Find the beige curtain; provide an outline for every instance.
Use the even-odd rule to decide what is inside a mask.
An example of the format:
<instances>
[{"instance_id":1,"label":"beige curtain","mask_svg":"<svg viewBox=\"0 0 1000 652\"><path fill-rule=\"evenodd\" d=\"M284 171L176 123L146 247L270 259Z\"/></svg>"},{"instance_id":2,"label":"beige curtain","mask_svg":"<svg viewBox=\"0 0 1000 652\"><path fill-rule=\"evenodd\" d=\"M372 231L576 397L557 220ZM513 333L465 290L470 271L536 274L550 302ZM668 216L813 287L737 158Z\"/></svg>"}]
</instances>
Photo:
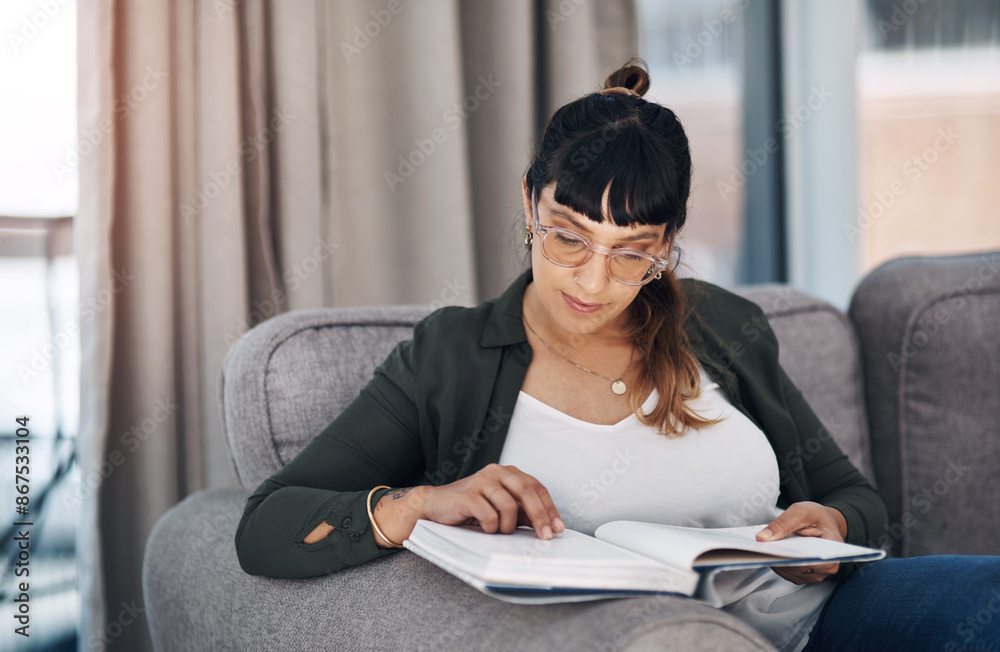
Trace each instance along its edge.
<instances>
[{"instance_id":1,"label":"beige curtain","mask_svg":"<svg viewBox=\"0 0 1000 652\"><path fill-rule=\"evenodd\" d=\"M289 309L395 303L471 305L499 294L520 270L520 179L533 141L555 108L581 94L598 89L606 75L638 52L633 0L410 1L82 0L79 6L79 126L81 134L100 134L99 143L80 163L81 195L75 245L81 272L81 299L98 298L99 309L81 319L83 359L79 461L82 478L79 546L82 606L81 648L151 649L142 611L141 566L145 541L156 520L170 507L199 488L234 484L219 425L214 379L231 343L260 320Z\"/></svg>"}]
</instances>

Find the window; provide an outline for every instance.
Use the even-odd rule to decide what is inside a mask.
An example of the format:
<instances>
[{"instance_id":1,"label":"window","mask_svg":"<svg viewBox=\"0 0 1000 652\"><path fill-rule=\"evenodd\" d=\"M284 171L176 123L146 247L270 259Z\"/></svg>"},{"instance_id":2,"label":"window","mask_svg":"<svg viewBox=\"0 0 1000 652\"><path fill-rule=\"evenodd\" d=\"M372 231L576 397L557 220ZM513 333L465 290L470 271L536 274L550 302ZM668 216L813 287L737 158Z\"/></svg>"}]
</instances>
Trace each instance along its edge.
<instances>
[{"instance_id":1,"label":"window","mask_svg":"<svg viewBox=\"0 0 1000 652\"><path fill-rule=\"evenodd\" d=\"M0 462L3 478L11 478L15 460L16 417L29 416L29 488L26 520L31 521L31 619L28 639L14 640L12 649L76 649L77 611L75 541L78 511L72 501L79 485L72 461L78 421L79 373L80 360L76 263L72 254L72 221L77 208L79 147L76 134L76 6L73 0L50 2L7 0L0 9L0 95L6 100L0 104L0 296L4 304L0 319L0 408ZM10 557L5 557L0 579L4 599L0 603L0 618L12 628L16 577L10 570ZM5 532L11 523L26 517L15 513L14 486L6 481L0 492ZM7 632L4 641L23 638Z\"/></svg>"},{"instance_id":2,"label":"window","mask_svg":"<svg viewBox=\"0 0 1000 652\"><path fill-rule=\"evenodd\" d=\"M901 255L943 255L1000 249L1000 221L995 210L1000 200L1000 186L996 182L996 152L1000 150L1000 2L993 0L910 1L868 0L864 17L863 48L857 61L857 93L859 132L859 177L861 204L856 222L848 233L859 245L862 274L884 262Z\"/></svg>"},{"instance_id":3,"label":"window","mask_svg":"<svg viewBox=\"0 0 1000 652\"><path fill-rule=\"evenodd\" d=\"M638 0L637 5L640 29L640 55L650 67L651 85L646 98L666 106L678 115L690 140L694 168L688 220L677 243L683 250L682 262L692 269L678 271L682 276L686 272L725 287L735 286L739 279L739 263L744 213L744 185L740 182L743 159L743 13L747 3L738 0L678 1Z\"/></svg>"}]
</instances>

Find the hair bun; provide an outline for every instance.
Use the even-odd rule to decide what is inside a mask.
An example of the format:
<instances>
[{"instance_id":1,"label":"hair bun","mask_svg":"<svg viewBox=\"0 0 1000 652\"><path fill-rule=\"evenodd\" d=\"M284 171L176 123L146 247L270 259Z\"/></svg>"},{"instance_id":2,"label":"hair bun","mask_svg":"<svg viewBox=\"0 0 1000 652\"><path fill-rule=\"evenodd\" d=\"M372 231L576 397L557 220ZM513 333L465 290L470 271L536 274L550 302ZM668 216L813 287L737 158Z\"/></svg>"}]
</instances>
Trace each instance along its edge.
<instances>
[{"instance_id":1,"label":"hair bun","mask_svg":"<svg viewBox=\"0 0 1000 652\"><path fill-rule=\"evenodd\" d=\"M648 91L650 84L650 79L647 65L641 58L633 57L625 64L606 78L601 94L617 93L633 95L641 97Z\"/></svg>"}]
</instances>

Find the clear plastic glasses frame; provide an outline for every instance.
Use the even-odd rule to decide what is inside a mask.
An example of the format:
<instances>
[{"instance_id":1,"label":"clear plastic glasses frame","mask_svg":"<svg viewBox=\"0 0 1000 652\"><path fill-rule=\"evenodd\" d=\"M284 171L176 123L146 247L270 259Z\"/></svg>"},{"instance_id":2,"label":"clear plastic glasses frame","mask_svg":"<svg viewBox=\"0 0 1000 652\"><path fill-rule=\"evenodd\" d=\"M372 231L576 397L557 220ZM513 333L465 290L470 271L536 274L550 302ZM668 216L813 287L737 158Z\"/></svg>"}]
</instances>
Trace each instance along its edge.
<instances>
[{"instance_id":1,"label":"clear plastic glasses frame","mask_svg":"<svg viewBox=\"0 0 1000 652\"><path fill-rule=\"evenodd\" d=\"M536 192L533 188L532 195L532 209L535 231L540 237L540 246L543 256L552 263L562 267L579 267L589 262L595 252L606 255L606 265L609 276L619 283L632 286L643 286L658 277L661 272L669 268L669 261L645 252L623 248L617 248L611 249L592 243L589 238L575 231L553 226L544 226L539 222ZM547 252L544 243L548 235L559 233L581 240L588 248L588 252L583 260L575 264L567 264L554 259ZM611 266L612 258L619 255L636 256L646 259L649 263L649 267L643 279L638 282L631 282L618 278L614 273Z\"/></svg>"}]
</instances>

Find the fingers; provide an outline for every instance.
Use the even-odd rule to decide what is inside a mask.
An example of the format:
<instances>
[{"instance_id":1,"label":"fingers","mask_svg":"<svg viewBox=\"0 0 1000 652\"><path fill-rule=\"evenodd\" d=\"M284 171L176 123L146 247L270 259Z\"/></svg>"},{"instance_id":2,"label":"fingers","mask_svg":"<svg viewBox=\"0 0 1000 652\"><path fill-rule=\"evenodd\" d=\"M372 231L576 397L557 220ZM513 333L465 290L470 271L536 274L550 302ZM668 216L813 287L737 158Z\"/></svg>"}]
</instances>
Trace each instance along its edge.
<instances>
[{"instance_id":1,"label":"fingers","mask_svg":"<svg viewBox=\"0 0 1000 652\"><path fill-rule=\"evenodd\" d=\"M782 539L793 534L843 541L840 528L832 513L833 509L810 501L803 501L791 505L756 535L757 541L772 541ZM781 577L796 584L817 583L838 572L840 563L799 566L779 566L770 568Z\"/></svg>"},{"instance_id":2,"label":"fingers","mask_svg":"<svg viewBox=\"0 0 1000 652\"><path fill-rule=\"evenodd\" d=\"M487 489L491 492L485 497L490 505L498 527L493 527L481 522L484 531L493 533L498 530L504 533L511 533L516 529L518 522L519 506L516 500L500 486Z\"/></svg>"},{"instance_id":3,"label":"fingers","mask_svg":"<svg viewBox=\"0 0 1000 652\"><path fill-rule=\"evenodd\" d=\"M830 564L825 564L805 566L787 566L771 567L771 570L784 579L796 584L817 583L823 581L828 577L834 575L839 569L839 563L834 563Z\"/></svg>"},{"instance_id":4,"label":"fingers","mask_svg":"<svg viewBox=\"0 0 1000 652\"><path fill-rule=\"evenodd\" d=\"M550 494L538 480L514 467L490 464L471 476L447 485L437 487L424 507L424 517L447 524L455 524L475 520L485 532L492 533L512 533L519 523L529 525L534 528L540 538L548 539L565 528Z\"/></svg>"},{"instance_id":5,"label":"fingers","mask_svg":"<svg viewBox=\"0 0 1000 652\"><path fill-rule=\"evenodd\" d=\"M766 528L757 533L756 537L758 541L764 541L779 540L784 538L790 534L798 531L805 523L802 522L802 515L801 511L795 508L798 503L792 505L776 518L769 523Z\"/></svg>"},{"instance_id":6,"label":"fingers","mask_svg":"<svg viewBox=\"0 0 1000 652\"><path fill-rule=\"evenodd\" d=\"M501 483L517 500L529 523L543 539L550 539L554 533L562 532L565 528L548 490L533 477L520 471L514 467L507 467L512 471L501 476Z\"/></svg>"},{"instance_id":7,"label":"fingers","mask_svg":"<svg viewBox=\"0 0 1000 652\"><path fill-rule=\"evenodd\" d=\"M772 541L782 539L792 534L825 538L833 540L844 541L837 519L832 515L837 510L809 501L803 501L791 505L756 535L757 541Z\"/></svg>"},{"instance_id":8,"label":"fingers","mask_svg":"<svg viewBox=\"0 0 1000 652\"><path fill-rule=\"evenodd\" d=\"M469 514L473 524L477 524L486 532L492 533L497 531L499 524L499 519L498 514L494 506L484 497L480 495L475 495L470 497L464 506L463 511Z\"/></svg>"}]
</instances>

